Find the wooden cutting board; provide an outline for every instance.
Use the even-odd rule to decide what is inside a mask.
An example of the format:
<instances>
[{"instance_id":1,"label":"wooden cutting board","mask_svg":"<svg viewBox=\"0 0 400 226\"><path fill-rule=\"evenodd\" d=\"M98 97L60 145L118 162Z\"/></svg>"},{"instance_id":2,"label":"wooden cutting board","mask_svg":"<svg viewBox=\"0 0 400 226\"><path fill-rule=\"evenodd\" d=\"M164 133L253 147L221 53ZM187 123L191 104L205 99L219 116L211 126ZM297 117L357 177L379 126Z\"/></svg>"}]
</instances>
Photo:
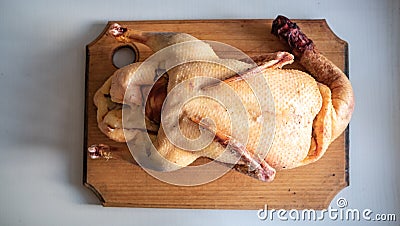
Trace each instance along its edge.
<instances>
[{"instance_id":1,"label":"wooden cutting board","mask_svg":"<svg viewBox=\"0 0 400 226\"><path fill-rule=\"evenodd\" d=\"M262 209L266 203L269 208L300 209L309 208L320 209L327 208L332 199L340 190L349 185L348 170L348 129L336 140L331 145L324 157L315 163L295 169L277 172L276 179L271 183L263 183L232 170L222 177L210 183L198 186L189 187L175 186L160 181L149 175L136 164L125 143L114 142L101 133L97 127L96 118L96 109L93 103L93 97L96 91L117 68L113 65L112 60L113 55L116 50L127 45L119 42L106 35L106 31L113 22L109 22L104 31L91 43L86 48L86 94L84 151L84 162L83 183L96 194L104 206L180 208L235 209ZM272 20L186 20L182 21L125 21L117 23L130 28L147 31L165 31L186 32L200 39L220 41L233 46L241 50L251 57L261 54L289 49L270 33ZM325 20L294 20L300 27L316 44L320 51L348 74L348 50L347 43L336 36L330 29ZM113 158L108 160L102 159L90 159L87 150L88 146L100 143L110 145ZM144 61L152 52L146 46L139 44L130 46L139 52L137 61ZM289 67L304 70L301 66L295 63Z\"/></svg>"}]
</instances>

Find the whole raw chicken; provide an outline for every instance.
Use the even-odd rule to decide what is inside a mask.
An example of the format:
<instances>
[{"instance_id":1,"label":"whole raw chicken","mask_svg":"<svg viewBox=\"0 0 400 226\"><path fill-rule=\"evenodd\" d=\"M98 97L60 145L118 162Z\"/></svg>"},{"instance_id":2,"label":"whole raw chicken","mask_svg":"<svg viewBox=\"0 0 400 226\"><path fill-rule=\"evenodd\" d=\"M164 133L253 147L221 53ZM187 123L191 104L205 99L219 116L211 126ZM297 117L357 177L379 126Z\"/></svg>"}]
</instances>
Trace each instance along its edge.
<instances>
[{"instance_id":1,"label":"whole raw chicken","mask_svg":"<svg viewBox=\"0 0 400 226\"><path fill-rule=\"evenodd\" d=\"M179 61L189 62L167 69L167 75L159 79L152 91L142 87L149 87L158 76L159 65L150 65L142 70L142 74L154 74L150 77L135 73L142 63L136 63L117 70L95 95L95 103L98 108L98 121L100 129L112 139L122 142L133 139L146 128L148 132L153 133L153 143L159 153L166 159L178 166L185 167L200 157L216 159L220 162L233 165L239 171L263 181L270 181L274 179L276 170L288 169L308 164L321 158L331 142L341 134L349 123L354 107L354 101L352 87L346 75L330 61L319 53L312 41L301 32L298 26L283 16L279 16L273 21L272 33L290 45L295 56L311 75L301 71L282 69L284 65L292 63L294 58L290 53L282 52L260 56L255 59L256 65L233 59L220 59L208 43L199 41L192 36L184 33L144 32L126 29L114 23L108 32L120 42L141 42L156 52L171 45L173 56L165 59L167 64ZM204 133L199 127L213 135L213 141L196 151L180 147L171 141L166 131L172 129L171 125L179 125L179 130L186 138L194 140ZM146 108L146 123L136 123L134 118L122 127L121 109L128 106L129 110L141 115L140 107L145 105L142 98L149 96ZM250 84L267 85L273 97L256 95ZM184 84L174 95L171 105L165 104L161 108L167 93L171 94L179 84ZM217 96L232 103L228 110L217 101L203 96ZM242 107L248 117L236 117L232 123L232 112L239 111ZM200 97L189 100L178 109L173 107L194 93ZM201 76L218 79L219 82L211 83L193 79ZM160 166L160 170L167 171L177 169L167 164ZM163 118L169 123L158 127ZM227 87L234 93L234 97L227 93ZM242 106L238 106L232 98L239 100ZM226 149L230 150L230 155L222 155ZM243 139L240 134L249 135ZM176 43L186 43L183 47ZM240 125L232 128L232 124Z\"/></svg>"}]
</instances>

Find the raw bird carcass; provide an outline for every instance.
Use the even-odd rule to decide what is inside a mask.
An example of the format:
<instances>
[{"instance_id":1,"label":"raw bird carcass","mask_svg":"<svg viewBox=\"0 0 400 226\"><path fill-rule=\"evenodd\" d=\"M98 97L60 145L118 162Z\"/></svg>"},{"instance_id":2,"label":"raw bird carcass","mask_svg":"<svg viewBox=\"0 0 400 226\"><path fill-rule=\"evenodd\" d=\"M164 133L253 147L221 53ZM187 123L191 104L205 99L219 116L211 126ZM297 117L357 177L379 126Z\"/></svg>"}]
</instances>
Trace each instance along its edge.
<instances>
[{"instance_id":1,"label":"raw bird carcass","mask_svg":"<svg viewBox=\"0 0 400 226\"><path fill-rule=\"evenodd\" d=\"M98 109L97 114L98 125L102 132L115 141L122 142L131 140L145 132L149 133L158 152L166 159L180 167L187 166L200 157L217 158L220 162L233 165L239 171L263 181L270 181L274 179L276 170L289 169L311 163L321 158L329 146L346 128L353 112L354 102L352 87L346 75L328 59L319 53L313 42L303 34L298 26L283 16L278 16L273 22L272 33L288 44L293 54L280 52L257 57L255 61L257 66L235 59L221 59L207 43L198 40L189 34L168 32L145 32L127 29L115 24L108 30L111 36L122 42L141 42L156 52L172 45L173 58L164 60L179 61L201 60L178 65L167 71L167 76L162 76L150 92L153 81L158 75L159 65L152 65L140 71L153 76L142 76L135 73L142 64L138 62L117 70L96 93L94 101ZM161 108L165 98L177 85L201 75L222 81L212 84L191 84L183 87L179 97L195 92L203 92L207 90L217 96L227 96L225 87L229 87L242 102L249 117L243 123L247 124L248 139L245 145L235 134L241 134L241 128L230 128L231 122L229 112L221 105L209 98L196 98L184 105L179 111ZM200 127L212 133L215 140L207 146L197 151L186 150L171 143L166 134L164 126L160 124L162 113L164 118L175 120L184 136L194 140L201 135ZM267 83L272 96L274 109L260 109L258 102L261 97L255 95L247 82L263 78ZM122 127L122 108L136 115L144 114L141 109L145 105L145 123L136 121L134 117L125 121ZM281 69L284 65L292 63L294 56L311 75L298 70ZM263 133L272 133L273 140L270 146L263 144L267 141L261 139ZM260 120L260 116L274 113L273 122L266 119ZM165 171L174 170L169 165L162 165L159 169ZM232 155L220 157L227 147ZM215 124L208 124L204 119L211 119ZM263 122L267 130L261 131ZM147 104L142 99L148 95ZM180 43L190 43L186 45L174 45ZM260 150L264 146L269 150Z\"/></svg>"}]
</instances>

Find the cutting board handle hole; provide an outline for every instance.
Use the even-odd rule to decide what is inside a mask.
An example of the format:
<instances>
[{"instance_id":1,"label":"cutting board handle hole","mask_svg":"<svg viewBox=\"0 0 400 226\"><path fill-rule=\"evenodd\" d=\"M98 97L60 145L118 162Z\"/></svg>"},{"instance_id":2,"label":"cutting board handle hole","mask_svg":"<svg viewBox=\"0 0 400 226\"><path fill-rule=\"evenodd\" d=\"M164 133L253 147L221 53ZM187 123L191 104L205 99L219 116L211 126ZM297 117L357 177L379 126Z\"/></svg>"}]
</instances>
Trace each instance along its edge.
<instances>
[{"instance_id":1,"label":"cutting board handle hole","mask_svg":"<svg viewBox=\"0 0 400 226\"><path fill-rule=\"evenodd\" d=\"M139 58L139 54L136 47L134 46L128 45L124 45L116 48L113 52L112 57L112 61L113 65L117 68L121 68L132 63L136 62Z\"/></svg>"}]
</instances>

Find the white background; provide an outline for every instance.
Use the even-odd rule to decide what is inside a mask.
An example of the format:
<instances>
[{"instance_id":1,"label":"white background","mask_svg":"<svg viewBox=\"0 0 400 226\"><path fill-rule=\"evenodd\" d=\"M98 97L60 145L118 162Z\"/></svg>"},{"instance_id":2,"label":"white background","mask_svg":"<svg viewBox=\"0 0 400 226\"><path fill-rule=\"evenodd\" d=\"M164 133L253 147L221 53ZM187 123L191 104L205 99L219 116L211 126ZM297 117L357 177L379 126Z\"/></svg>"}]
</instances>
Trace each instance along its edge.
<instances>
[{"instance_id":1,"label":"white background","mask_svg":"<svg viewBox=\"0 0 400 226\"><path fill-rule=\"evenodd\" d=\"M346 197L350 207L362 209L369 208L375 212L397 213L397 221L391 225L400 225L400 165L400 70L399 66L400 34L400 1L221 1L217 0L141 1L130 0L110 1L13 1L0 1L0 225L202 225L211 223L215 225L267 225L271 223L257 220L256 211L148 209L128 208L103 208L93 194L82 186L82 148L83 138L85 45L97 37L109 20L219 19L258 18L275 18L278 13L293 18L326 18L329 25L338 36L349 43L350 63L350 75L356 97L356 108L351 122L350 139L350 186L339 193L332 202L333 208L338 197ZM323 225L342 223L327 220ZM347 223L364 225L365 222L347 222ZM275 220L273 224L286 223ZM307 222L299 223L308 226Z\"/></svg>"}]
</instances>

